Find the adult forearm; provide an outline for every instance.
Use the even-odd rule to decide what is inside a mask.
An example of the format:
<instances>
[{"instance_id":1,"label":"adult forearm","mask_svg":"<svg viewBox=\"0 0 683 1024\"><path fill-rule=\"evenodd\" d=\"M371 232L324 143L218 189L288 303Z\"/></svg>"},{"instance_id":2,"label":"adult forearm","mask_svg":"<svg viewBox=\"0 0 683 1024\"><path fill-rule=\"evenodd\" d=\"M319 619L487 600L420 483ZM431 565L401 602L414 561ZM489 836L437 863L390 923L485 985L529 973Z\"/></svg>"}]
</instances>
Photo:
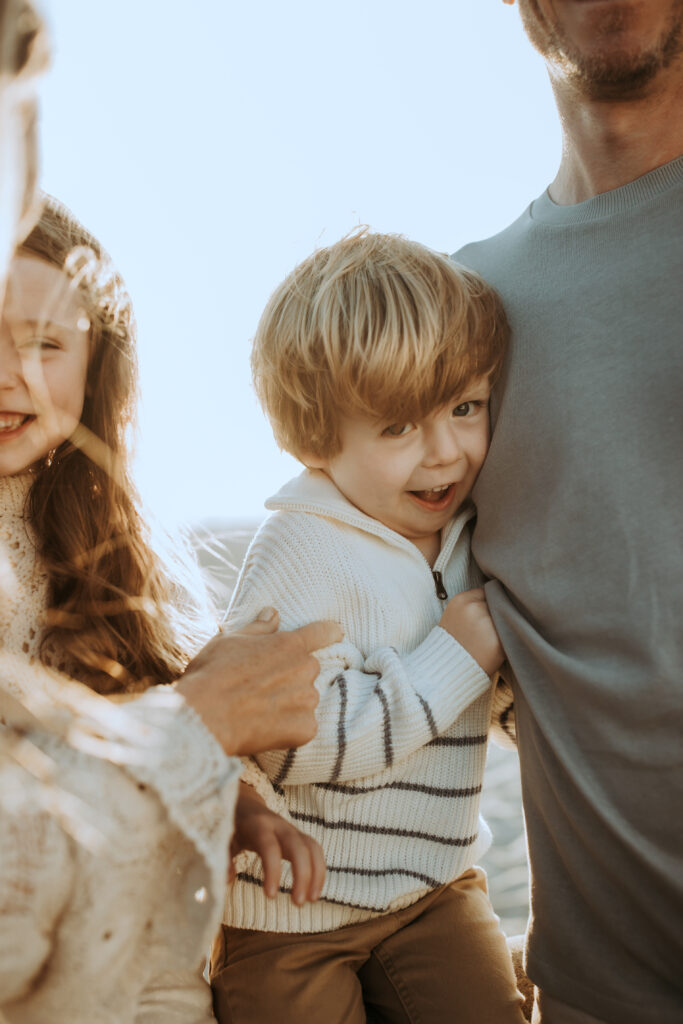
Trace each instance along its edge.
<instances>
[{"instance_id":1,"label":"adult forearm","mask_svg":"<svg viewBox=\"0 0 683 1024\"><path fill-rule=\"evenodd\" d=\"M238 633L217 635L200 651L177 684L177 688L221 744L226 753L233 755L250 754L273 748L298 746L309 741L316 734L315 709L318 699L314 684L320 666L310 652L339 640L342 634L338 626L332 623L314 623L288 633L275 633L278 618L274 616Z\"/></svg>"}]
</instances>

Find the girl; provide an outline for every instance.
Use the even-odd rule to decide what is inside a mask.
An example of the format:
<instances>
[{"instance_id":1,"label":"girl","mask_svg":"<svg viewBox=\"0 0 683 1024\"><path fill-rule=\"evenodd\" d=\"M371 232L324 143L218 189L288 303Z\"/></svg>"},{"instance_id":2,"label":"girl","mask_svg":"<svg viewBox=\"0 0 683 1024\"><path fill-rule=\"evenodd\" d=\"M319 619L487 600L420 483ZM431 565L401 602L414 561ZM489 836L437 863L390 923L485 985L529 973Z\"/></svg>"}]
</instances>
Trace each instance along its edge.
<instances>
[{"instance_id":1,"label":"girl","mask_svg":"<svg viewBox=\"0 0 683 1024\"><path fill-rule=\"evenodd\" d=\"M148 542L131 481L127 445L136 407L135 327L130 299L120 278L96 242L61 205L49 199L40 220L22 246L10 272L5 318L15 346L14 355L3 350L4 397L0 400L0 474L14 477L12 491L22 491L35 544L28 591L23 597L49 609L42 631L31 634L32 626L21 616L16 617L7 643L73 674L99 693L144 689L151 683L166 683L178 678L187 661L187 653L196 643L196 623L178 616L178 592L172 588ZM25 387L11 386L23 376Z\"/></svg>"},{"instance_id":2,"label":"girl","mask_svg":"<svg viewBox=\"0 0 683 1024\"><path fill-rule=\"evenodd\" d=\"M191 965L198 964L218 925L238 771L186 700L168 687L154 688L121 708L93 694L133 693L178 678L186 666L198 620L178 612L181 589L169 582L150 546L130 478L127 440L135 409L135 328L129 295L96 240L59 204L48 198L39 221L11 264L0 325L0 715L8 727L0 731L0 1015L11 1021L144 1022L212 1020L209 990ZM252 813L246 814L241 836L277 846L300 864L304 895L314 896L319 883L318 856L289 825Z\"/></svg>"}]
</instances>

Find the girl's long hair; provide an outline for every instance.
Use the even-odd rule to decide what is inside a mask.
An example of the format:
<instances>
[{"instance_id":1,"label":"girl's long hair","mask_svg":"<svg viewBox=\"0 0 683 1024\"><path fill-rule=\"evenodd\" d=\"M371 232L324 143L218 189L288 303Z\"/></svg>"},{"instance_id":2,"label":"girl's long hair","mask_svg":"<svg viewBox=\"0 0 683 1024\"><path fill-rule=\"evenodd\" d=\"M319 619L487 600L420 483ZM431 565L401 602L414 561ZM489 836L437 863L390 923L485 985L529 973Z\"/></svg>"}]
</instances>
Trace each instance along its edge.
<instances>
[{"instance_id":1,"label":"girl's long hair","mask_svg":"<svg viewBox=\"0 0 683 1024\"><path fill-rule=\"evenodd\" d=\"M69 273L90 321L90 354L85 398L80 427L37 468L28 498L28 511L49 581L49 604L41 651L42 659L70 672L100 694L143 689L152 684L171 682L181 673L196 642L183 607L189 595L170 580L151 544L130 473L130 443L137 405L136 327L130 298L121 277L96 239L85 230L67 208L48 196L38 223L23 244L20 252L46 260Z\"/></svg>"}]
</instances>

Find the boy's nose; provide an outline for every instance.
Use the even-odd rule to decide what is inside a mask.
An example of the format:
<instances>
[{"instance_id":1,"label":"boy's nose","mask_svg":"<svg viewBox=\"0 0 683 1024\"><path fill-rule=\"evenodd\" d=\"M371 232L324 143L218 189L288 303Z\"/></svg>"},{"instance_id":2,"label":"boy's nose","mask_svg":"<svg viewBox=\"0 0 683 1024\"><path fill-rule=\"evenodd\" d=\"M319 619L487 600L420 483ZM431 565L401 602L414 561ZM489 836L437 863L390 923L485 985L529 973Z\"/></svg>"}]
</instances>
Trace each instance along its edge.
<instances>
[{"instance_id":1,"label":"boy's nose","mask_svg":"<svg viewBox=\"0 0 683 1024\"><path fill-rule=\"evenodd\" d=\"M456 433L448 423L433 428L428 437L428 443L424 463L429 466L450 465L462 458L463 452Z\"/></svg>"}]
</instances>

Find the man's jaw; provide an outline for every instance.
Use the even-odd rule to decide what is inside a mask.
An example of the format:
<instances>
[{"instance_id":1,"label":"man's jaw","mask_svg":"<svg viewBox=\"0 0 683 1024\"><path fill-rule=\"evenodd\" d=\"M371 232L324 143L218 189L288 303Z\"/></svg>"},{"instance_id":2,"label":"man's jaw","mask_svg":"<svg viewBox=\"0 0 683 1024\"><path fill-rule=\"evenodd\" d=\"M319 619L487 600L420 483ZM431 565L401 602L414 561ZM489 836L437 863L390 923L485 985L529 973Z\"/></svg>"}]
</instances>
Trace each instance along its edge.
<instances>
[{"instance_id":1,"label":"man's jaw","mask_svg":"<svg viewBox=\"0 0 683 1024\"><path fill-rule=\"evenodd\" d=\"M628 101L646 96L656 78L680 56L683 48L683 4L680 0L672 6L670 19L661 26L658 38L643 46L643 27L639 20L638 5L621 0L564 0L565 11L574 11L579 17L559 18L554 25L549 23L535 0L530 0L528 8L522 11L524 25L531 42L548 61L552 78L563 79L588 100L608 102Z\"/></svg>"}]
</instances>

